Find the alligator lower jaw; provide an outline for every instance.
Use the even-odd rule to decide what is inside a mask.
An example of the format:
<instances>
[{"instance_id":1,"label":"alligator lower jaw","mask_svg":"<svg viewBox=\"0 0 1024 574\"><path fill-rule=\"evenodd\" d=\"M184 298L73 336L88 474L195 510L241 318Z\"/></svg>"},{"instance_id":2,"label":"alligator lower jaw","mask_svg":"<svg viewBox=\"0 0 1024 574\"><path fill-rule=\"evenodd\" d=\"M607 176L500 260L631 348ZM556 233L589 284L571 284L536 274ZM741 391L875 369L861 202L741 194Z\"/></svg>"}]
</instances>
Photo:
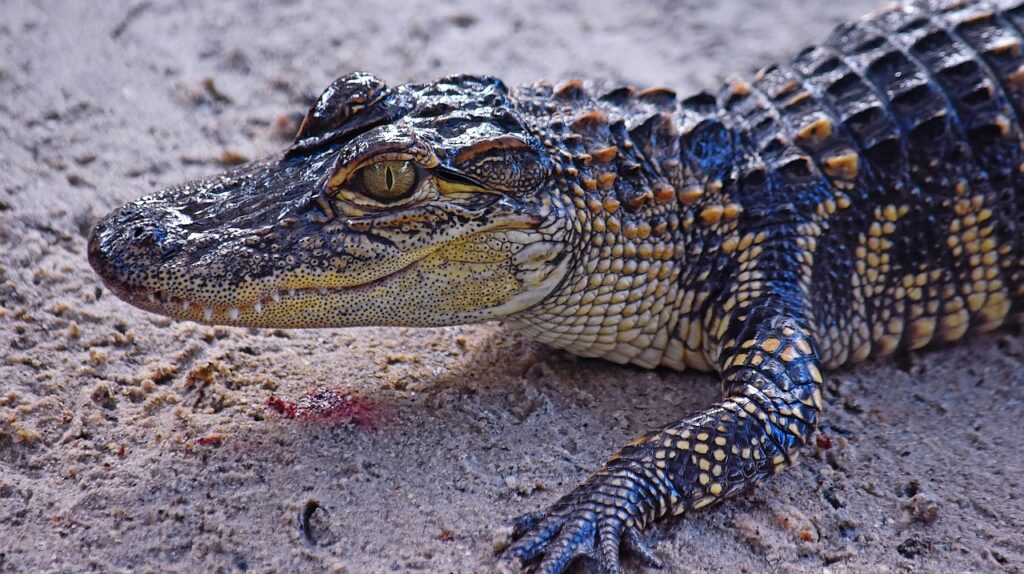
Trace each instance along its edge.
<instances>
[{"instance_id":1,"label":"alligator lower jaw","mask_svg":"<svg viewBox=\"0 0 1024 574\"><path fill-rule=\"evenodd\" d=\"M275 289L253 301L234 305L208 304L167 295L160 291L150 292L142 296L134 296L130 303L145 310L180 319L187 319L212 324L232 324L238 322L243 315L260 317L269 306L297 299L301 296L315 295L324 297L335 291L358 289L362 286L331 289L326 288L284 289Z\"/></svg>"},{"instance_id":2,"label":"alligator lower jaw","mask_svg":"<svg viewBox=\"0 0 1024 574\"><path fill-rule=\"evenodd\" d=\"M159 290L141 293L136 292L128 296L118 295L138 308L180 320L188 320L213 325L273 328L287 327L298 321L298 317L281 322L282 314L278 311L293 304L313 305L316 300L325 300L332 295L344 293L349 294L365 291L405 273L416 267L421 260L417 261L392 273L362 284L337 287L275 288L264 291L258 297L231 305L207 303L173 296Z\"/></svg>"}]
</instances>

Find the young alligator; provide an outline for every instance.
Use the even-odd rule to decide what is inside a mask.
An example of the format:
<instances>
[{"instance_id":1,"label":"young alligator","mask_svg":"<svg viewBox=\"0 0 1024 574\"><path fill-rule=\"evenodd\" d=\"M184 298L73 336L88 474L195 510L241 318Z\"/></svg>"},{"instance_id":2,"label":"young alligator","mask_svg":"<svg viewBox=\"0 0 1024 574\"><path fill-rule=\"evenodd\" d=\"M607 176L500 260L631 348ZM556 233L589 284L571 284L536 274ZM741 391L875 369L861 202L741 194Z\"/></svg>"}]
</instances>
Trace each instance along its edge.
<instances>
[{"instance_id":1,"label":"young alligator","mask_svg":"<svg viewBox=\"0 0 1024 574\"><path fill-rule=\"evenodd\" d=\"M668 89L597 89L575 81L510 89L494 78L462 76L391 88L370 74L352 74L335 81L311 108L292 146L280 155L139 199L113 212L96 226L88 247L91 264L116 294L143 309L199 322L259 327L436 326L497 319L551 346L620 363L717 371L723 383L723 401L632 441L585 482L546 510L518 518L506 557L523 562L540 559L539 572L559 572L586 555L617 572L620 543L656 564L639 533L659 518L696 511L744 490L791 465L815 429L822 409L822 370L962 337L1024 320L1024 53L1024 5L953 1L896 7L846 26L785 65L767 67L750 82L734 79L715 96L701 94L681 101Z\"/></svg>"}]
</instances>

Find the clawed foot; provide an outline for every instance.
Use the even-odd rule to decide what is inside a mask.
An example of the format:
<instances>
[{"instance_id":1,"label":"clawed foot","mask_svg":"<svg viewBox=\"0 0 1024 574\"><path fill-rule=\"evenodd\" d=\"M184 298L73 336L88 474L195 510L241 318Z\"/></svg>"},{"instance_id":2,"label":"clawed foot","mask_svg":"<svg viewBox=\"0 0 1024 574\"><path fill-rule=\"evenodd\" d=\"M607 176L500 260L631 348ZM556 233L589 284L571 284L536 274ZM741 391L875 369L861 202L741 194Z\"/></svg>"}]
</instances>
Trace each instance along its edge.
<instances>
[{"instance_id":1,"label":"clawed foot","mask_svg":"<svg viewBox=\"0 0 1024 574\"><path fill-rule=\"evenodd\" d=\"M503 552L502 559L524 566L540 559L540 563L534 570L534 574L561 574L578 558L587 558L597 563L603 572L617 574L621 572L619 556L621 546L638 557L646 565L661 569L662 563L643 540L639 529L627 510L616 505L607 505L588 500L578 491L563 498L547 510L523 515L515 520L512 535L514 542ZM626 506L636 507L626 500Z\"/></svg>"}]
</instances>

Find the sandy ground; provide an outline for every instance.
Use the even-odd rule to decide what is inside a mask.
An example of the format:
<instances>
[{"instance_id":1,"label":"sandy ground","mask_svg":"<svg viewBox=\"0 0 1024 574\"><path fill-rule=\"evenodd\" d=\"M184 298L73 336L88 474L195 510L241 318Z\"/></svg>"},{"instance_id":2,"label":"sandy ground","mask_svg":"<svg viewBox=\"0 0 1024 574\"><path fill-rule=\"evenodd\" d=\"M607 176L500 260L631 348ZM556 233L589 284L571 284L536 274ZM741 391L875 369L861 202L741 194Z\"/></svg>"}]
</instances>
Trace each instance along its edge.
<instances>
[{"instance_id":1,"label":"sandy ground","mask_svg":"<svg viewBox=\"0 0 1024 574\"><path fill-rule=\"evenodd\" d=\"M337 75L365 68L397 84L457 72L495 73L510 82L587 77L693 90L714 86L731 71L749 72L823 37L834 24L875 7L873 1L587 2L585 9L562 2L419 2L382 9L368 3L222 1L200 8L185 2L5 2L0 5L0 572L169 571L487 572L512 516L550 504L631 438L716 399L717 383L701 374L643 370L578 359L531 343L497 325L424 330L380 329L262 332L175 323L132 308L105 292L85 261L85 237L92 223L115 205L184 179L211 173L237 157L254 158L282 148L309 100ZM652 533L669 571L747 572L1024 571L1024 339L1012 329L961 345L833 374L829 379L827 424L798 467L734 503ZM269 398L295 400L320 385L352 393L368 410L369 426L289 420L267 408ZM312 513L309 542L297 528L297 517L312 499L327 510Z\"/></svg>"}]
</instances>

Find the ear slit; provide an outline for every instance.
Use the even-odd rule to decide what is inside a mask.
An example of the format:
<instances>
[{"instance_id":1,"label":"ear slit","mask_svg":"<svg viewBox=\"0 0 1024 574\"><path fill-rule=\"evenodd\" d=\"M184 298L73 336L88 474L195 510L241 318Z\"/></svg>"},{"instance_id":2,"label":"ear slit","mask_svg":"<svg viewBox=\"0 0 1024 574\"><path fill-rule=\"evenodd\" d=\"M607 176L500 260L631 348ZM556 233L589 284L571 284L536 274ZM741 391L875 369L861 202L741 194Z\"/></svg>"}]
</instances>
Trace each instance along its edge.
<instances>
[{"instance_id":1,"label":"ear slit","mask_svg":"<svg viewBox=\"0 0 1024 574\"><path fill-rule=\"evenodd\" d=\"M487 186L469 176L451 169L442 167L435 168L435 174L441 178L452 183L469 185L477 187L486 188Z\"/></svg>"}]
</instances>

